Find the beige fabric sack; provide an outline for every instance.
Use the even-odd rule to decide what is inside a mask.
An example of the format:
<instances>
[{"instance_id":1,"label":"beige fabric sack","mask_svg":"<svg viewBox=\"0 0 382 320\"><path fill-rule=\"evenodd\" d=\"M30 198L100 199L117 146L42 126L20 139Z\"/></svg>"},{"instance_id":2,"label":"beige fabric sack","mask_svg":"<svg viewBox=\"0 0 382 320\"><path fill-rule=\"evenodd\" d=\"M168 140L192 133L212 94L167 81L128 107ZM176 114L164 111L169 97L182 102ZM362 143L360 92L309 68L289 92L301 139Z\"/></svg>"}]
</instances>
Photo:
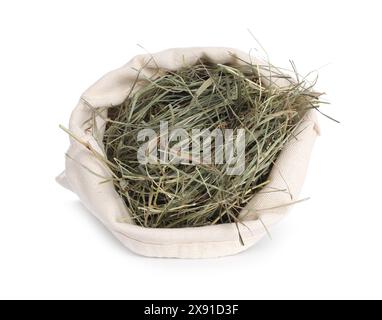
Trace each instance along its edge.
<instances>
[{"instance_id":1,"label":"beige fabric sack","mask_svg":"<svg viewBox=\"0 0 382 320\"><path fill-rule=\"evenodd\" d=\"M137 254L153 257L208 258L235 254L250 248L265 235L271 226L283 218L290 204L296 201L303 183L313 145L318 133L318 127L314 111L307 114L297 131L297 139L291 140L282 151L270 176L271 181L268 186L255 196L242 212L241 216L245 225L238 225L245 245L240 244L236 223L192 228L164 229L143 228L130 221L121 222L121 217L126 217L125 205L115 190L112 183L99 183L104 180L89 171L91 170L104 177L110 176L108 171L83 145L72 139L67 154L65 171L57 177L57 181L63 186L77 194L84 205L127 247ZM201 57L215 63L244 63L239 60L249 61L249 55L230 48L182 48L166 50L152 55L138 55L124 66L107 74L86 90L71 116L69 129L78 137L87 142L98 152L103 152L84 123L91 117L91 108L98 108L123 103L138 72L145 65L140 77L153 75L158 66L165 69L175 70L185 65L195 64ZM275 190L284 190L288 188L288 192L265 192ZM251 57L251 62L262 63ZM99 129L104 121L99 119ZM256 211L250 209L256 207Z\"/></svg>"}]
</instances>

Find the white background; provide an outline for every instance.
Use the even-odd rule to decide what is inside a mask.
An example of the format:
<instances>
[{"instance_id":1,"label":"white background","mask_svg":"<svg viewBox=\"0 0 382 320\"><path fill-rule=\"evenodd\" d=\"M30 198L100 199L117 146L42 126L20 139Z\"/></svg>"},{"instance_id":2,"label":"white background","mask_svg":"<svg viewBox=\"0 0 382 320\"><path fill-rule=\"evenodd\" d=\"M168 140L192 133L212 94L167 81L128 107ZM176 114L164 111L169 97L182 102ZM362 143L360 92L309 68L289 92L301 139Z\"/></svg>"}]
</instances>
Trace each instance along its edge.
<instances>
[{"instance_id":1,"label":"white background","mask_svg":"<svg viewBox=\"0 0 382 320\"><path fill-rule=\"evenodd\" d=\"M249 299L382 298L382 278L381 139L382 115L381 94L382 54L380 33L382 29L380 1L196 1L26 1L10 0L0 2L0 102L1 114L0 137L1 141L0 260L0 298L103 298L107 299L240 298ZM67 124L70 113L82 92L103 74L122 65L135 55L143 52L138 43L153 52L171 47L192 46L228 46L246 50L259 47L247 32L250 28L269 53L272 63L286 67L293 58L301 74L320 69L318 89L327 92L326 99L333 103L322 110L341 121L340 126L320 116L322 135L317 142L301 198L310 196L311 200L295 206L285 220L271 230L273 240L266 238L253 248L237 256L210 260L171 260L142 258L128 251L80 204L76 196L56 185L54 178L64 168L64 154L68 146L68 137L58 129L58 123Z\"/></svg>"}]
</instances>

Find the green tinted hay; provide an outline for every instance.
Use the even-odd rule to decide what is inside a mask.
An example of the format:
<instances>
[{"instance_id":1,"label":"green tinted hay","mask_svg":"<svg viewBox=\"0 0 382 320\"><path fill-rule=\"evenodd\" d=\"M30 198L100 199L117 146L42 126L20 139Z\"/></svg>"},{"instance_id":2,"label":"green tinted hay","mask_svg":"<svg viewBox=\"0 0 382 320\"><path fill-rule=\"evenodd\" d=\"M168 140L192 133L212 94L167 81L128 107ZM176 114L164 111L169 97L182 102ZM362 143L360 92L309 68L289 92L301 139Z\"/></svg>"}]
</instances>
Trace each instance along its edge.
<instances>
[{"instance_id":1,"label":"green tinted hay","mask_svg":"<svg viewBox=\"0 0 382 320\"><path fill-rule=\"evenodd\" d=\"M138 225L155 228L194 227L223 223L238 222L239 211L268 183L268 176L280 152L286 143L297 135L296 128L308 110L319 106L318 95L313 93L312 88L302 80L290 81L288 86L282 88L272 84L272 78L259 78L259 66L248 64L242 67L211 64L200 62L197 66L187 67L175 72L163 72L155 79L147 79L142 87L129 97L120 105L109 108L106 126L102 141L107 157L104 161L113 173L113 181L115 188L124 200L128 213ZM239 175L226 175L227 164L142 164L137 161L137 153L142 142L137 141L138 131L149 128L159 133L160 121L168 121L169 129L182 128L189 132L193 129L245 129L246 148L245 153L245 170ZM213 145L212 154L216 151Z\"/></svg>"}]
</instances>

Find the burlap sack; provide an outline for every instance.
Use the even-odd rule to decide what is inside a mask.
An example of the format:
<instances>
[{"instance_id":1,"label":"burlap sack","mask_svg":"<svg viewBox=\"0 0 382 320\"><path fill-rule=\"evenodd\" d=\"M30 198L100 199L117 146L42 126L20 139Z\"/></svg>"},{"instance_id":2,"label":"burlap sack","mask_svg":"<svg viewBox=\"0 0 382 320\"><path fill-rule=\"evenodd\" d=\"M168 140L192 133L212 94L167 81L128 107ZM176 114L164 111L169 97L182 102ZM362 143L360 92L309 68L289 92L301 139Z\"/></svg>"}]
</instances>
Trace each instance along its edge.
<instances>
[{"instance_id":1,"label":"burlap sack","mask_svg":"<svg viewBox=\"0 0 382 320\"><path fill-rule=\"evenodd\" d=\"M240 244L236 223L193 228L163 229L144 228L136 225L131 220L121 222L121 217L126 217L125 205L115 190L112 183L100 183L103 179L90 172L90 170L104 177L110 175L108 171L87 148L71 138L65 171L57 177L57 182L77 194L82 202L123 244L134 252L146 256L154 257L207 258L236 254L251 247L265 235L271 226L283 218L290 204L296 201L303 183L313 145L318 133L318 128L315 113L311 110L297 130L297 137L287 144L280 155L270 175L270 184L253 198L241 214L244 224L238 226L245 245ZM91 116L91 107L96 108L120 104L126 97L137 76L137 72L145 66L139 77L152 76L158 67L166 69L175 70L185 65L195 64L201 57L215 63L235 63L240 64L249 59L248 55L237 50L225 48L181 48L167 50L151 55L138 55L124 66L107 74L86 90L72 114L69 128L76 136L89 143L98 152L103 153L85 123ZM98 128L102 127L103 119L98 119Z\"/></svg>"}]
</instances>

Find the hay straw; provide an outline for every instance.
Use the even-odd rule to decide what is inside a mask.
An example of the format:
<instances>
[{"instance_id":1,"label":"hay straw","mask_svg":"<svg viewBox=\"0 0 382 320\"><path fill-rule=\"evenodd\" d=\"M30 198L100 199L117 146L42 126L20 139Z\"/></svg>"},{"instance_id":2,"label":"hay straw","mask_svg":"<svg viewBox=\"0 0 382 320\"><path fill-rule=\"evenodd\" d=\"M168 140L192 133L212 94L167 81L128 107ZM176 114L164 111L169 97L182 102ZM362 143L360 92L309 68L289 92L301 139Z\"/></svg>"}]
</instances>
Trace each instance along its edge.
<instances>
[{"instance_id":1,"label":"hay straw","mask_svg":"<svg viewBox=\"0 0 382 320\"><path fill-rule=\"evenodd\" d=\"M285 144L297 134L295 130L308 109L318 108L319 104L318 95L314 94L311 86L300 80L282 88L272 85L264 86L264 79L259 77L259 66L248 64L243 67L211 64L200 62L197 66L187 67L175 72L166 72L155 79L147 79L145 85L127 98L121 105L110 107L102 142L104 146L106 156L105 163L113 173L113 181L115 188L123 199L131 216L138 225L155 228L195 227L222 223L239 222L238 215L241 210L268 182L268 177L277 157ZM219 128L246 129L245 171L237 176L224 174L228 164L140 164L137 160L138 147L142 144L136 140L139 130L149 128L159 132L160 121L169 121L169 130L180 127L191 133L191 129L212 130ZM98 137L98 133L93 127L93 134Z\"/></svg>"}]
</instances>

